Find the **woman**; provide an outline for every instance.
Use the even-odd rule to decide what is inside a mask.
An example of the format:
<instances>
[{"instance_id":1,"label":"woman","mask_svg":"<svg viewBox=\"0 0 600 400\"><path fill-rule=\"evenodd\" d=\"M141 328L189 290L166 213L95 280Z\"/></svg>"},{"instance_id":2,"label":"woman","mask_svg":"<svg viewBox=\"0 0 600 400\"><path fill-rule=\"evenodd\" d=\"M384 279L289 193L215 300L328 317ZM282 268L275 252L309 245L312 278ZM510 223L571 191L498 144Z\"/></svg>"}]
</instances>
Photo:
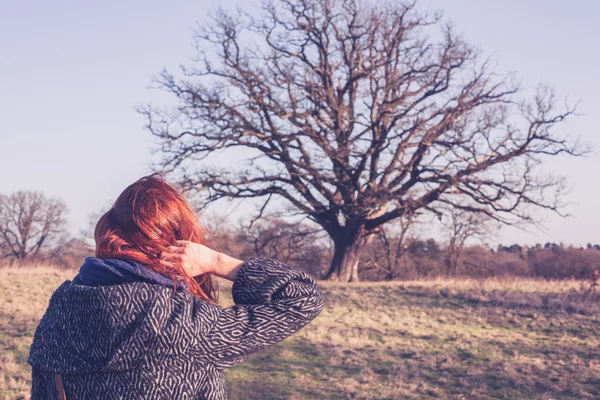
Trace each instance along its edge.
<instances>
[{"instance_id":1,"label":"woman","mask_svg":"<svg viewBox=\"0 0 600 400\"><path fill-rule=\"evenodd\" d=\"M95 231L96 257L88 257L73 280L64 282L54 293L35 334L28 361L32 368L32 399L225 399L224 370L245 361L251 353L278 342L296 332L317 317L323 307L323 298L315 281L304 272L272 259L255 257L244 262L206 247L203 231L194 213L181 194L156 173L142 178L130 186L120 195L111 209L99 219ZM228 309L217 305L212 275L233 281L232 294L235 305Z\"/></svg>"}]
</instances>

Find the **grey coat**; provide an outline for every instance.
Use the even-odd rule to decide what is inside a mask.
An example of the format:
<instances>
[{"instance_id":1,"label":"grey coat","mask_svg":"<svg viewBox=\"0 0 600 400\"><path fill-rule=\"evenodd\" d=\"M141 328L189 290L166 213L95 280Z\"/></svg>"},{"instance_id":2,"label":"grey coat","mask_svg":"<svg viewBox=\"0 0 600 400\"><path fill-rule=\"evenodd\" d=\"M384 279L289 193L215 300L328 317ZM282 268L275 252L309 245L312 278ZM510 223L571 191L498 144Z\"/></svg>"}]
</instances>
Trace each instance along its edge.
<instances>
[{"instance_id":1,"label":"grey coat","mask_svg":"<svg viewBox=\"0 0 600 400\"><path fill-rule=\"evenodd\" d=\"M67 399L227 399L223 370L245 361L250 354L284 339L301 329L319 315L324 304L319 285L304 272L272 259L255 257L243 263L232 288L234 307L224 308L200 299L188 292L144 282L131 282L108 286L86 286L67 280L52 295L48 308L36 330L28 361L32 368L32 399L56 399L58 394L55 375L61 373Z\"/></svg>"}]
</instances>

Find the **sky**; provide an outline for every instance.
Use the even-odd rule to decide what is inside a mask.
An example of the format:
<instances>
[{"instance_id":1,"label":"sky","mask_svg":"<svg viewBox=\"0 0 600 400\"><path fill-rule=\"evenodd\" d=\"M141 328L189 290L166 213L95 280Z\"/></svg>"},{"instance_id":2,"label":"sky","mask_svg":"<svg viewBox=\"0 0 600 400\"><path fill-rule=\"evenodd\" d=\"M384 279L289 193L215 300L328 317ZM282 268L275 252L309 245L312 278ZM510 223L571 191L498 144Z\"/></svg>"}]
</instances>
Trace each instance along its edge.
<instances>
[{"instance_id":1,"label":"sky","mask_svg":"<svg viewBox=\"0 0 600 400\"><path fill-rule=\"evenodd\" d=\"M142 0L90 2L59 0L1 0L0 8L0 193L7 194L19 190L41 190L48 196L62 198L68 205L71 230L75 234L87 226L90 216L109 205L126 186L151 171L157 156L152 154L157 142L143 127L144 119L133 108L142 103L166 104L173 100L168 94L149 88L153 77L164 68L174 72L192 56L192 27L203 20L216 3L203 0L176 0L168 1ZM485 1L479 0L421 0L421 6L441 10L463 36L497 62L499 72L515 71L525 87L534 87L541 82L553 85L559 95L578 105L579 115L559 129L596 145L594 152L585 158L562 157L548 160L542 171L565 175L571 188L567 218L541 212L537 216L544 221L545 230L504 228L494 240L502 244L560 242L577 246L600 242L600 213L597 207L600 189L597 176L600 166L598 130L600 126L600 78L597 73L600 63L600 2L593 0L556 1L526 0ZM243 2L221 1L221 5L232 6ZM240 205L235 212L244 214L246 205Z\"/></svg>"}]
</instances>

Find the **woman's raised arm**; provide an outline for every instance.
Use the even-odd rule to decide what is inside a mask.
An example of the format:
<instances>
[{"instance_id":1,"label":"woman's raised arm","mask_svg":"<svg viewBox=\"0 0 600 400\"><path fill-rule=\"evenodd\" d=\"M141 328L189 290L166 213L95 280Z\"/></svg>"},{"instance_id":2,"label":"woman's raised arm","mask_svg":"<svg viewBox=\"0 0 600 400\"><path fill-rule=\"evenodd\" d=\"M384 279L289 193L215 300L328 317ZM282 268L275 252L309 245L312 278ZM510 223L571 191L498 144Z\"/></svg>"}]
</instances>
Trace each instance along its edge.
<instances>
[{"instance_id":1,"label":"woman's raised arm","mask_svg":"<svg viewBox=\"0 0 600 400\"><path fill-rule=\"evenodd\" d=\"M273 259L261 257L254 257L244 262L213 250L205 246L187 241L178 241L176 246L170 246L170 253L162 255L163 263L179 263L190 275L195 276L204 273L210 273L233 281L232 294L235 305L226 309L215 304L216 321L208 334L201 339L198 349L199 355L207 358L218 368L227 368L241 363L252 353L282 340L296 332L313 320L321 312L324 305L323 296L317 283L305 272Z\"/></svg>"},{"instance_id":2,"label":"woman's raised arm","mask_svg":"<svg viewBox=\"0 0 600 400\"><path fill-rule=\"evenodd\" d=\"M200 341L200 349L217 368L228 368L236 365L247 359L252 353L278 342L298 331L318 316L325 304L319 287L314 280L304 272L273 259L258 257L253 257L242 264L232 287L232 293L235 306L228 308L221 308L215 323L208 334Z\"/></svg>"}]
</instances>

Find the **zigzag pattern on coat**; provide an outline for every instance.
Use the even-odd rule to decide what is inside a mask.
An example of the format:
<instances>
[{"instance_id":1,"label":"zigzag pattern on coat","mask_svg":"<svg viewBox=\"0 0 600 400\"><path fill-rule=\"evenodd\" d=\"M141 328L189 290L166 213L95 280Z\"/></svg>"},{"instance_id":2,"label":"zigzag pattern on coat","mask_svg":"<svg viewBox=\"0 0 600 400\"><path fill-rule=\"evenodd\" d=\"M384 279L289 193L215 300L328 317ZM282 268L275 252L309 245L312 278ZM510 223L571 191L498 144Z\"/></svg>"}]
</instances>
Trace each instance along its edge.
<instances>
[{"instance_id":1,"label":"zigzag pattern on coat","mask_svg":"<svg viewBox=\"0 0 600 400\"><path fill-rule=\"evenodd\" d=\"M55 372L62 373L67 399L227 399L223 370L245 361L252 353L281 341L299 330L319 315L324 304L320 288L313 279L304 272L273 259L254 257L244 262L232 286L234 307L224 308L198 298L186 291L178 291L152 283L136 282L94 287L78 284L76 280L64 282L52 295L48 308L36 330L28 361L32 368L32 399L57 399Z\"/></svg>"}]
</instances>

